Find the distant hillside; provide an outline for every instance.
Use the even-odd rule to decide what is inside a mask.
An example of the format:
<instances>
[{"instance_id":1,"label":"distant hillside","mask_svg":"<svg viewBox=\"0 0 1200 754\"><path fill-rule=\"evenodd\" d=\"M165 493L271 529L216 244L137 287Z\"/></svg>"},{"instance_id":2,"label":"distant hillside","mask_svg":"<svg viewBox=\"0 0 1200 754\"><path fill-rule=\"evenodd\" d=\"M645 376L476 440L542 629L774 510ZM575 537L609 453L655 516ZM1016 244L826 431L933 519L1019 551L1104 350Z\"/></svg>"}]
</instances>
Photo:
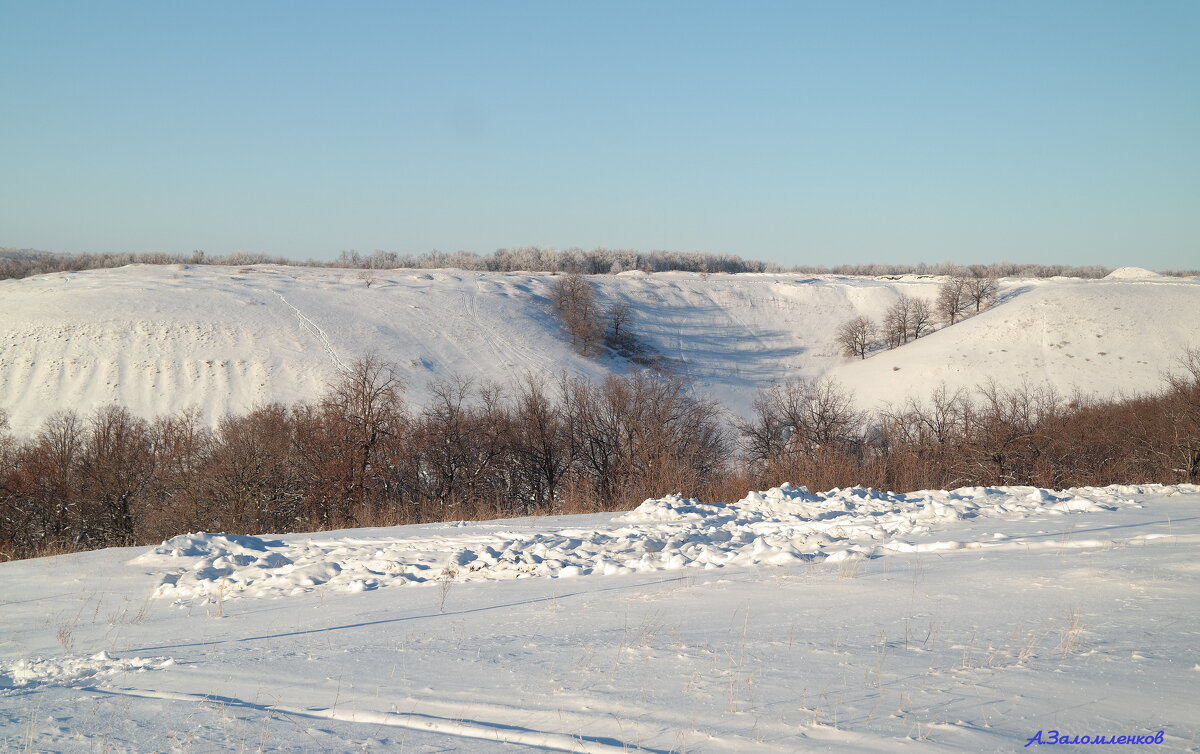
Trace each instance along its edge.
<instances>
[{"instance_id":1,"label":"distant hillside","mask_svg":"<svg viewBox=\"0 0 1200 754\"><path fill-rule=\"evenodd\" d=\"M16 431L27 432L56 409L87 410L116 401L147 417L196 405L212 420L262 402L314 398L340 363L371 350L402 365L414 403L424 401L431 380L457 375L503 383L527 372L583 374L594 378L630 368L626 361L585 359L574 351L547 301L550 274L396 270L369 271L266 265L240 266L132 266L0 281L0 401ZM1000 304L962 323L860 362L841 357L833 337L838 324L856 315L879 318L901 293L933 301L942 279L932 276L853 277L824 275L654 273L632 272L590 278L603 301L629 303L639 337L676 365L698 388L741 414L749 410L756 392L780 379L833 375L855 390L864 406L923 392L939 381L969 387L991 378L1008 385L1026 380L1113 394L1152 390L1183 348L1200 342L1200 282L1185 278L1002 279Z\"/></svg>"},{"instance_id":2,"label":"distant hillside","mask_svg":"<svg viewBox=\"0 0 1200 754\"><path fill-rule=\"evenodd\" d=\"M342 251L335 261L298 260L252 252L235 252L221 256L207 255L202 249L186 254L150 251L66 254L29 249L0 249L0 279L21 278L43 274L113 268L134 264L244 265L269 264L292 266L378 270L415 269L455 269L480 272L565 272L583 274L618 274L625 271L661 272L736 273L757 272L880 276L884 275L931 274L946 275L964 272L974 275L1029 277L1066 276L1088 278L1104 278L1110 270L1100 265L1078 266L1003 262L960 266L948 261L940 264L882 264L798 265L789 267L776 263L744 258L733 254L709 252L596 248L588 249L528 246L499 249L487 255L464 251L444 252L435 250L422 254L407 254L378 250L366 255L353 250ZM1200 273L1173 271L1170 275L1192 275Z\"/></svg>"}]
</instances>

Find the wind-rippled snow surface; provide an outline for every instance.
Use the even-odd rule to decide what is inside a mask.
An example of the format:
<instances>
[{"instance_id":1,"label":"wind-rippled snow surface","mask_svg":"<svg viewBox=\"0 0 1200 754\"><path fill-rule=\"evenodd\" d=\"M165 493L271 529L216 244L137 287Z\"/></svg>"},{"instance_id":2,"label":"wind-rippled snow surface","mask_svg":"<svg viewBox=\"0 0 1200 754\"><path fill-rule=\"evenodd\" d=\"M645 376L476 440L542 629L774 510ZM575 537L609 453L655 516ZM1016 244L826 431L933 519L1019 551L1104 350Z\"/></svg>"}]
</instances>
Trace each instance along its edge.
<instances>
[{"instance_id":1,"label":"wind-rippled snow surface","mask_svg":"<svg viewBox=\"0 0 1200 754\"><path fill-rule=\"evenodd\" d=\"M919 552L1006 547L1002 533L987 542L945 540L914 544L909 540L930 534L932 526L977 517L1017 520L1037 514L1087 512L1139 506L1134 495L1195 492L1196 486L1124 485L1056 491L1024 486L925 491L900 494L859 487L814 494L803 487L783 486L752 494L733 504L709 504L676 496L648 500L631 512L613 519L611 528L565 528L539 532L499 531L476 532L464 524L462 534L424 537L335 538L287 541L201 532L175 537L130 561L162 575L154 596L176 600L176 604L251 596L296 595L322 586L353 592L396 586L541 577L557 578L653 572L689 568L711 568L873 558L892 552Z\"/></svg>"}]
</instances>

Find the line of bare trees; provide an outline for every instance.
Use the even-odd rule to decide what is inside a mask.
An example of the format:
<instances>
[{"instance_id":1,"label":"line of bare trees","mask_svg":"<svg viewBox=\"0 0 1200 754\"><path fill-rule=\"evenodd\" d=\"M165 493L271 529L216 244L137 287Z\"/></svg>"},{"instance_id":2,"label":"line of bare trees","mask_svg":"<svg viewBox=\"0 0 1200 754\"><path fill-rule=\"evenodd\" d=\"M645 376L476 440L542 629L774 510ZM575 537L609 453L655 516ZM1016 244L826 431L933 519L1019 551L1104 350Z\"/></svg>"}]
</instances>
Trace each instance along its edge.
<instances>
[{"instance_id":1,"label":"line of bare trees","mask_svg":"<svg viewBox=\"0 0 1200 754\"><path fill-rule=\"evenodd\" d=\"M1091 484L1200 482L1200 350L1195 350L1160 392L1127 400L1065 397L1045 388L983 386L972 393L941 388L878 413L859 412L849 394L829 380L781 383L759 396L750 419L730 423L717 403L695 397L679 379L647 371L598 383L565 377L549 382L531 377L506 390L453 378L433 385L431 401L418 409L407 406L394 367L371 356L360 360L317 402L288 406L269 404L206 429L195 411L147 420L112 405L85 417L67 411L52 416L31 438L12 437L0 414L0 560L79 549L153 543L187 530L255 533L628 508L649 497L672 493L728 501L787 480L817 489L862 485L899 490L1004 484L1028 484L1056 488Z\"/></svg>"},{"instance_id":2,"label":"line of bare trees","mask_svg":"<svg viewBox=\"0 0 1200 754\"><path fill-rule=\"evenodd\" d=\"M808 265L787 266L731 254L656 250L645 252L632 249L564 249L528 246L502 249L483 255L467 251L431 251L420 255L378 250L368 253L345 249L333 261L299 260L253 252L236 252L225 255L210 255L199 249L186 255L167 252L129 252L82 254L59 254L31 249L0 248L0 279L19 278L48 273L117 267L132 264L252 265L268 263L286 265L378 270L391 269L437 269L446 268L498 272L555 272L585 274L614 274L636 270L647 272L681 271L700 273L782 273L878 276L901 275L963 275L974 278L1025 277L1040 278L1058 276L1101 279L1112 271L1100 265L1078 266L1000 262L962 267L951 262L936 264L856 264L832 266ZM1199 276L1198 270L1162 271L1162 275Z\"/></svg>"},{"instance_id":3,"label":"line of bare trees","mask_svg":"<svg viewBox=\"0 0 1200 754\"><path fill-rule=\"evenodd\" d=\"M400 269L434 269L451 268L478 271L505 272L557 272L581 274L613 274L636 270L647 272L682 271L701 273L732 273L784 271L780 266L731 254L596 248L589 250L574 248L563 250L532 246L509 249L500 249L488 256L466 251L445 252L437 250L418 255L379 250L366 254L353 250L342 251L333 261L298 260L252 252L236 252L226 255L210 255L201 250L186 254L163 252L135 252L80 254L59 254L29 249L0 249L0 279L21 278L42 274L118 267L131 264L179 265L230 265L273 264L371 270Z\"/></svg>"},{"instance_id":4,"label":"line of bare trees","mask_svg":"<svg viewBox=\"0 0 1200 754\"><path fill-rule=\"evenodd\" d=\"M855 317L841 325L836 334L836 341L845 357L864 359L873 352L882 348L893 349L931 333L938 317L948 326L973 313L977 313L994 302L998 294L998 280L994 277L957 274L940 286L933 307L924 299L900 294L878 323L864 316Z\"/></svg>"},{"instance_id":5,"label":"line of bare trees","mask_svg":"<svg viewBox=\"0 0 1200 754\"><path fill-rule=\"evenodd\" d=\"M681 381L647 372L595 382L566 376L550 383L531 377L507 391L454 378L432 385L432 399L417 411L408 408L393 367L372 356L358 361L319 402L289 406L267 404L241 416L225 416L214 430L206 429L193 411L147 421L113 405L84 418L73 412L56 413L34 436L20 441L0 430L0 558L26 557L38 553L152 542L189 530L260 532L608 509L673 488L696 495L726 467L733 446L716 404L691 396Z\"/></svg>"},{"instance_id":6,"label":"line of bare trees","mask_svg":"<svg viewBox=\"0 0 1200 754\"><path fill-rule=\"evenodd\" d=\"M1119 483L1200 483L1200 350L1190 350L1181 361L1181 367L1159 392L1128 399L1107 400L1080 395L1065 396L1045 386L1023 386L1005 390L990 382L970 392L939 387L923 397L911 397L903 403L869 415L857 411L849 394L830 381L788 383L774 388L756 400L754 418L742 424L742 465L731 488L756 488L785 479L800 480L816 489L861 485L894 490L940 489L975 485L1026 484L1052 488Z\"/></svg>"}]
</instances>

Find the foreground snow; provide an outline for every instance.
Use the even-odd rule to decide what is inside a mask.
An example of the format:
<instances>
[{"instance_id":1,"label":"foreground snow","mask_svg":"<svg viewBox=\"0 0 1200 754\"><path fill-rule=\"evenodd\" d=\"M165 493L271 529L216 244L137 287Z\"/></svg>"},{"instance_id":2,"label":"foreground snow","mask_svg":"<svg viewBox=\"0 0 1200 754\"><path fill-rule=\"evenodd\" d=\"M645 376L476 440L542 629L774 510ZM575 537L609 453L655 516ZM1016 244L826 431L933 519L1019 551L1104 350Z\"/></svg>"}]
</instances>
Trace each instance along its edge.
<instances>
[{"instance_id":1,"label":"foreground snow","mask_svg":"<svg viewBox=\"0 0 1200 754\"><path fill-rule=\"evenodd\" d=\"M1075 735L1164 735L1164 749L1190 749L1200 744L1193 701L1200 679L1196 546L1200 541L1200 487L1119 486L1055 492L1020 486L893 494L857 488L820 494L785 486L723 506L673 497L648 501L633 512L261 537L190 534L159 545L0 564L0 740L12 750L203 751L757 751L1016 750L1040 730Z\"/></svg>"}]
</instances>

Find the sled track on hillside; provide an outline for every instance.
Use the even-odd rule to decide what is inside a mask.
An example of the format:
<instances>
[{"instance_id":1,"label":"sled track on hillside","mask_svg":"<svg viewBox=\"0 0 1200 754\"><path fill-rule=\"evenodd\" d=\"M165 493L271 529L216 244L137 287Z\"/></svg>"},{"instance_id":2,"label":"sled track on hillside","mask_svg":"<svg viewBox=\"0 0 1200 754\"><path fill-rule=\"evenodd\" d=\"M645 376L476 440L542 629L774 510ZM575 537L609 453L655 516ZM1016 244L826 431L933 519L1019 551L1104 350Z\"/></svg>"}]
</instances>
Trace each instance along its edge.
<instances>
[{"instance_id":1,"label":"sled track on hillside","mask_svg":"<svg viewBox=\"0 0 1200 754\"><path fill-rule=\"evenodd\" d=\"M524 346L507 337L485 317L481 316L478 310L477 292L462 292L462 310L473 326L483 334L490 350L502 359L511 358L521 363L523 367L534 370L553 373L556 368L553 360L541 355L534 350Z\"/></svg>"},{"instance_id":2,"label":"sled track on hillside","mask_svg":"<svg viewBox=\"0 0 1200 754\"><path fill-rule=\"evenodd\" d=\"M301 310L285 298L282 293L272 290L273 294L294 311L302 329L313 335L327 352L336 367L341 371L347 373L351 371L338 355L332 343L322 328L318 325Z\"/></svg>"}]
</instances>

